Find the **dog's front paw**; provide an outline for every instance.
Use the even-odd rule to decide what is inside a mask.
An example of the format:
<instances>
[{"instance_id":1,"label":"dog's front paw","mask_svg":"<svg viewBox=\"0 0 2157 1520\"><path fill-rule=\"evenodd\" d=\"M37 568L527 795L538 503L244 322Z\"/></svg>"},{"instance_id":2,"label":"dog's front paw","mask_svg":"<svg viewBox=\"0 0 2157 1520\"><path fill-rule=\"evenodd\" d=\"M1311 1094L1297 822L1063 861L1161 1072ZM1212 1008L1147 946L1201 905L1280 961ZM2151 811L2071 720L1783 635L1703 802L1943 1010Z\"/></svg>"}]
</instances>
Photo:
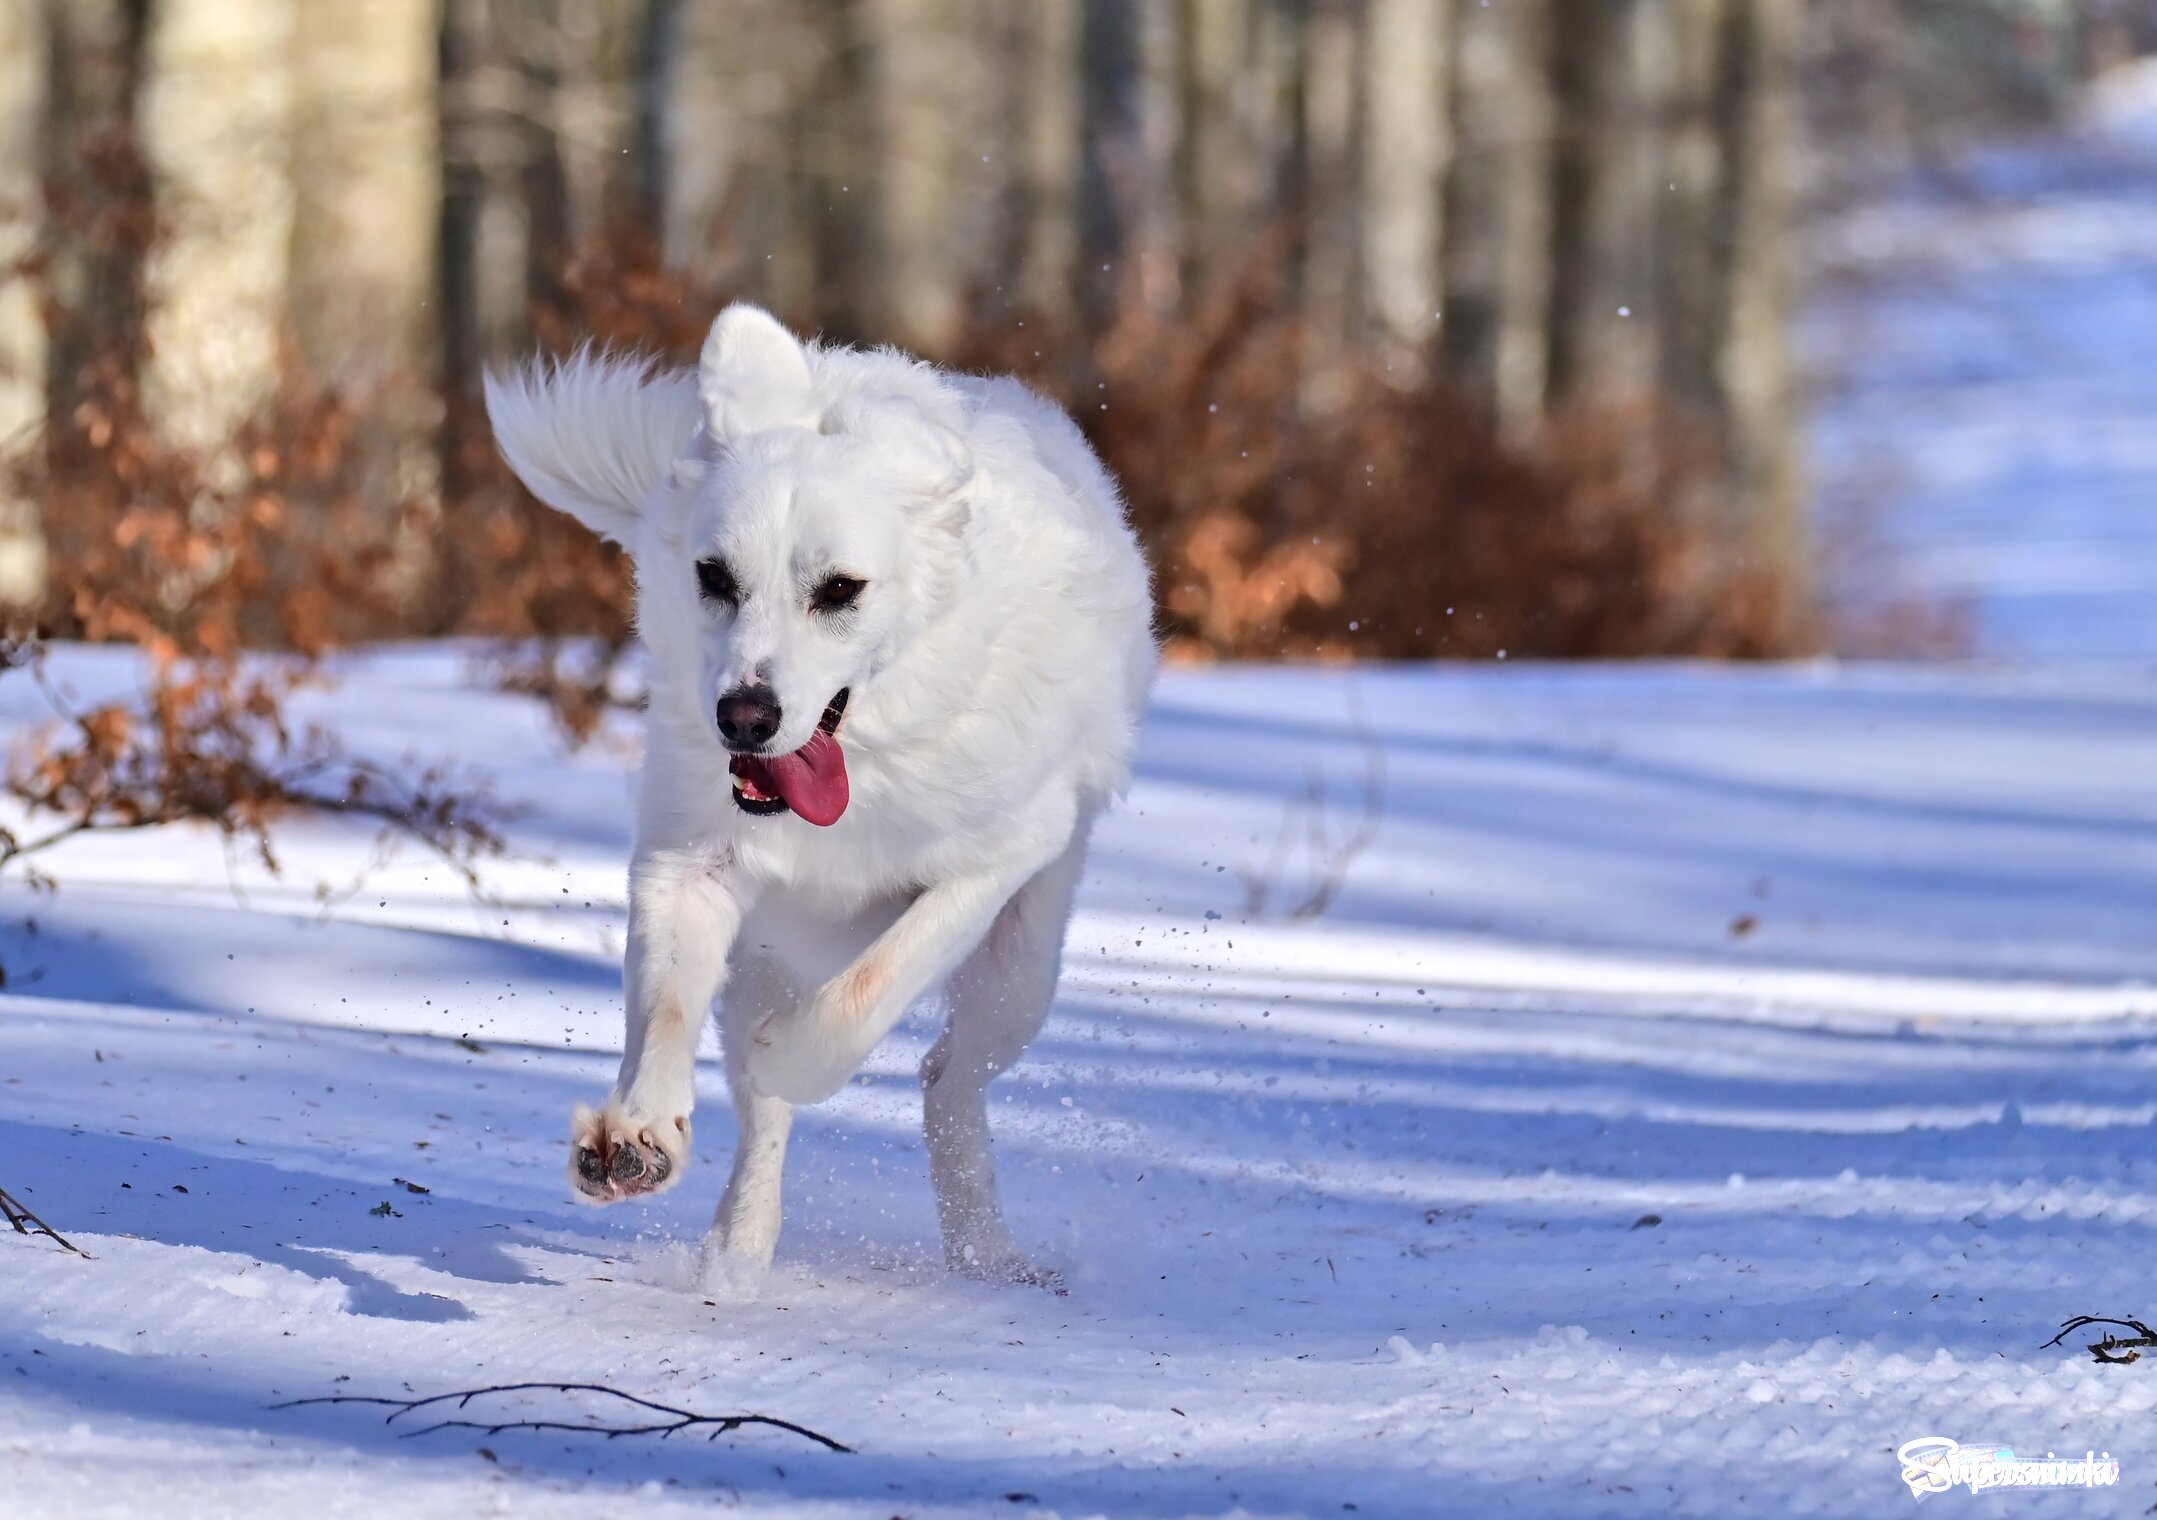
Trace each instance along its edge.
<instances>
[{"instance_id":1,"label":"dog's front paw","mask_svg":"<svg viewBox=\"0 0 2157 1520\"><path fill-rule=\"evenodd\" d=\"M745 1061L746 1075L755 1091L796 1104L816 1103L831 1096L843 1087L859 1066L862 1056L833 1037L831 1023L813 1006L771 1014L754 1028Z\"/></svg>"},{"instance_id":2,"label":"dog's front paw","mask_svg":"<svg viewBox=\"0 0 2157 1520\"><path fill-rule=\"evenodd\" d=\"M602 1111L581 1105L574 1114L570 1169L573 1186L588 1202L609 1203L659 1192L677 1180L688 1159L691 1133L687 1114L647 1121L626 1113L617 1099L611 1099Z\"/></svg>"}]
</instances>

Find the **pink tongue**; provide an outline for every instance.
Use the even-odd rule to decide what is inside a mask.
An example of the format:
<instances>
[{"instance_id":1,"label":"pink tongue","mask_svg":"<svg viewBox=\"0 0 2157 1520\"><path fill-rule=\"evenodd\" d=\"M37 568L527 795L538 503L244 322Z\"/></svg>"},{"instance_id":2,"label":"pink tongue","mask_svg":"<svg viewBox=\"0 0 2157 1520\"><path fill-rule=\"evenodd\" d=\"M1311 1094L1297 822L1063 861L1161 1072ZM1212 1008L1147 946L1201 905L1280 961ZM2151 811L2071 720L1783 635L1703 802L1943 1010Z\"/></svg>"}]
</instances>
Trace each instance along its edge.
<instances>
[{"instance_id":1,"label":"pink tongue","mask_svg":"<svg viewBox=\"0 0 2157 1520\"><path fill-rule=\"evenodd\" d=\"M849 802L849 787L843 751L835 737L820 730L803 749L765 761L777 792L797 815L816 826L831 826L842 816Z\"/></svg>"}]
</instances>

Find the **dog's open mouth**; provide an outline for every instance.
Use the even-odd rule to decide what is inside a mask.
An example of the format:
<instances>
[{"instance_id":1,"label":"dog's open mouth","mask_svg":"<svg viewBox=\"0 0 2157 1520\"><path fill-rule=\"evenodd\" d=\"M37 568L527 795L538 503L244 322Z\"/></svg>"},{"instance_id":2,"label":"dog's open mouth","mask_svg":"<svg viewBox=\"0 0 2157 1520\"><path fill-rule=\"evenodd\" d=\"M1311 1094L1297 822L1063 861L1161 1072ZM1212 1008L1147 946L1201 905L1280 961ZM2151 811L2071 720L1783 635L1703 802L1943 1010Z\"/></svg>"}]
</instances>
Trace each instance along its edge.
<instances>
[{"instance_id":1,"label":"dog's open mouth","mask_svg":"<svg viewBox=\"0 0 2157 1520\"><path fill-rule=\"evenodd\" d=\"M844 688L831 699L810 742L792 753L775 756L735 754L730 761L734 800L742 810L762 817L791 811L817 826L831 826L843 815L850 797L844 754L836 735L850 692Z\"/></svg>"}]
</instances>

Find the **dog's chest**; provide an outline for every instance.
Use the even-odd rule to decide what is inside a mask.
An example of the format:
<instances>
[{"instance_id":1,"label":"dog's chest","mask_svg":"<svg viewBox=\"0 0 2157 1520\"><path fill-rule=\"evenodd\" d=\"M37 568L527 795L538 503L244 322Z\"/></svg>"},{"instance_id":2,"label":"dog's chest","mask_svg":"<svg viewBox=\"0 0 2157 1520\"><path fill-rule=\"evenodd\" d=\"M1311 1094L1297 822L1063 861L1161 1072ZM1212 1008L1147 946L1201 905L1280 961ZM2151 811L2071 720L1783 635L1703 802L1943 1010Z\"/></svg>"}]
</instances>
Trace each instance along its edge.
<instances>
[{"instance_id":1,"label":"dog's chest","mask_svg":"<svg viewBox=\"0 0 2157 1520\"><path fill-rule=\"evenodd\" d=\"M757 831L778 836L780 879L798 890L834 903L875 901L895 894L912 895L927 883L965 872L991 853L980 841L980 830L949 816L942 817L873 796L852 807L836 826L819 830L793 817L770 820L778 827Z\"/></svg>"}]
</instances>

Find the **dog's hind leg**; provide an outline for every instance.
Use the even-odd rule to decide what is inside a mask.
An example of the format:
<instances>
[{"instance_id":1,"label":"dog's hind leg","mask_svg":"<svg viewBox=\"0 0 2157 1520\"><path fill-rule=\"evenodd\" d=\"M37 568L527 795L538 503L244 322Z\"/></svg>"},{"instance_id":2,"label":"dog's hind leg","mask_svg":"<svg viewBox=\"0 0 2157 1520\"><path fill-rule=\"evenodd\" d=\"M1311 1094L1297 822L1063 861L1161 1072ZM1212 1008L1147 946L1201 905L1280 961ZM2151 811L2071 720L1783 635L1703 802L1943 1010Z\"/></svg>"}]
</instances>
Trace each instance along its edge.
<instances>
[{"instance_id":1,"label":"dog's hind leg","mask_svg":"<svg viewBox=\"0 0 2157 1520\"><path fill-rule=\"evenodd\" d=\"M986 1096L990 1081L1020 1058L1048 1015L1058 977L1063 940L1083 863L1089 819L1082 817L1064 853L1027 881L1003 908L986 937L948 981L948 1023L922 1063L925 1136L947 1262L952 1268L978 1277L1056 1285L1058 1274L1036 1267L1015 1245L1004 1220L997 1189Z\"/></svg>"},{"instance_id":2,"label":"dog's hind leg","mask_svg":"<svg viewBox=\"0 0 2157 1520\"><path fill-rule=\"evenodd\" d=\"M805 991L773 961L759 957L741 964L725 995L720 1017L726 1068L737 1120L738 1140L732 1171L706 1243L704 1271L707 1283L743 1268L758 1274L770 1265L780 1230L783 1166L794 1114L792 1103L755 1091L744 1075L743 1057L756 1023L772 1012L800 1003Z\"/></svg>"}]
</instances>

